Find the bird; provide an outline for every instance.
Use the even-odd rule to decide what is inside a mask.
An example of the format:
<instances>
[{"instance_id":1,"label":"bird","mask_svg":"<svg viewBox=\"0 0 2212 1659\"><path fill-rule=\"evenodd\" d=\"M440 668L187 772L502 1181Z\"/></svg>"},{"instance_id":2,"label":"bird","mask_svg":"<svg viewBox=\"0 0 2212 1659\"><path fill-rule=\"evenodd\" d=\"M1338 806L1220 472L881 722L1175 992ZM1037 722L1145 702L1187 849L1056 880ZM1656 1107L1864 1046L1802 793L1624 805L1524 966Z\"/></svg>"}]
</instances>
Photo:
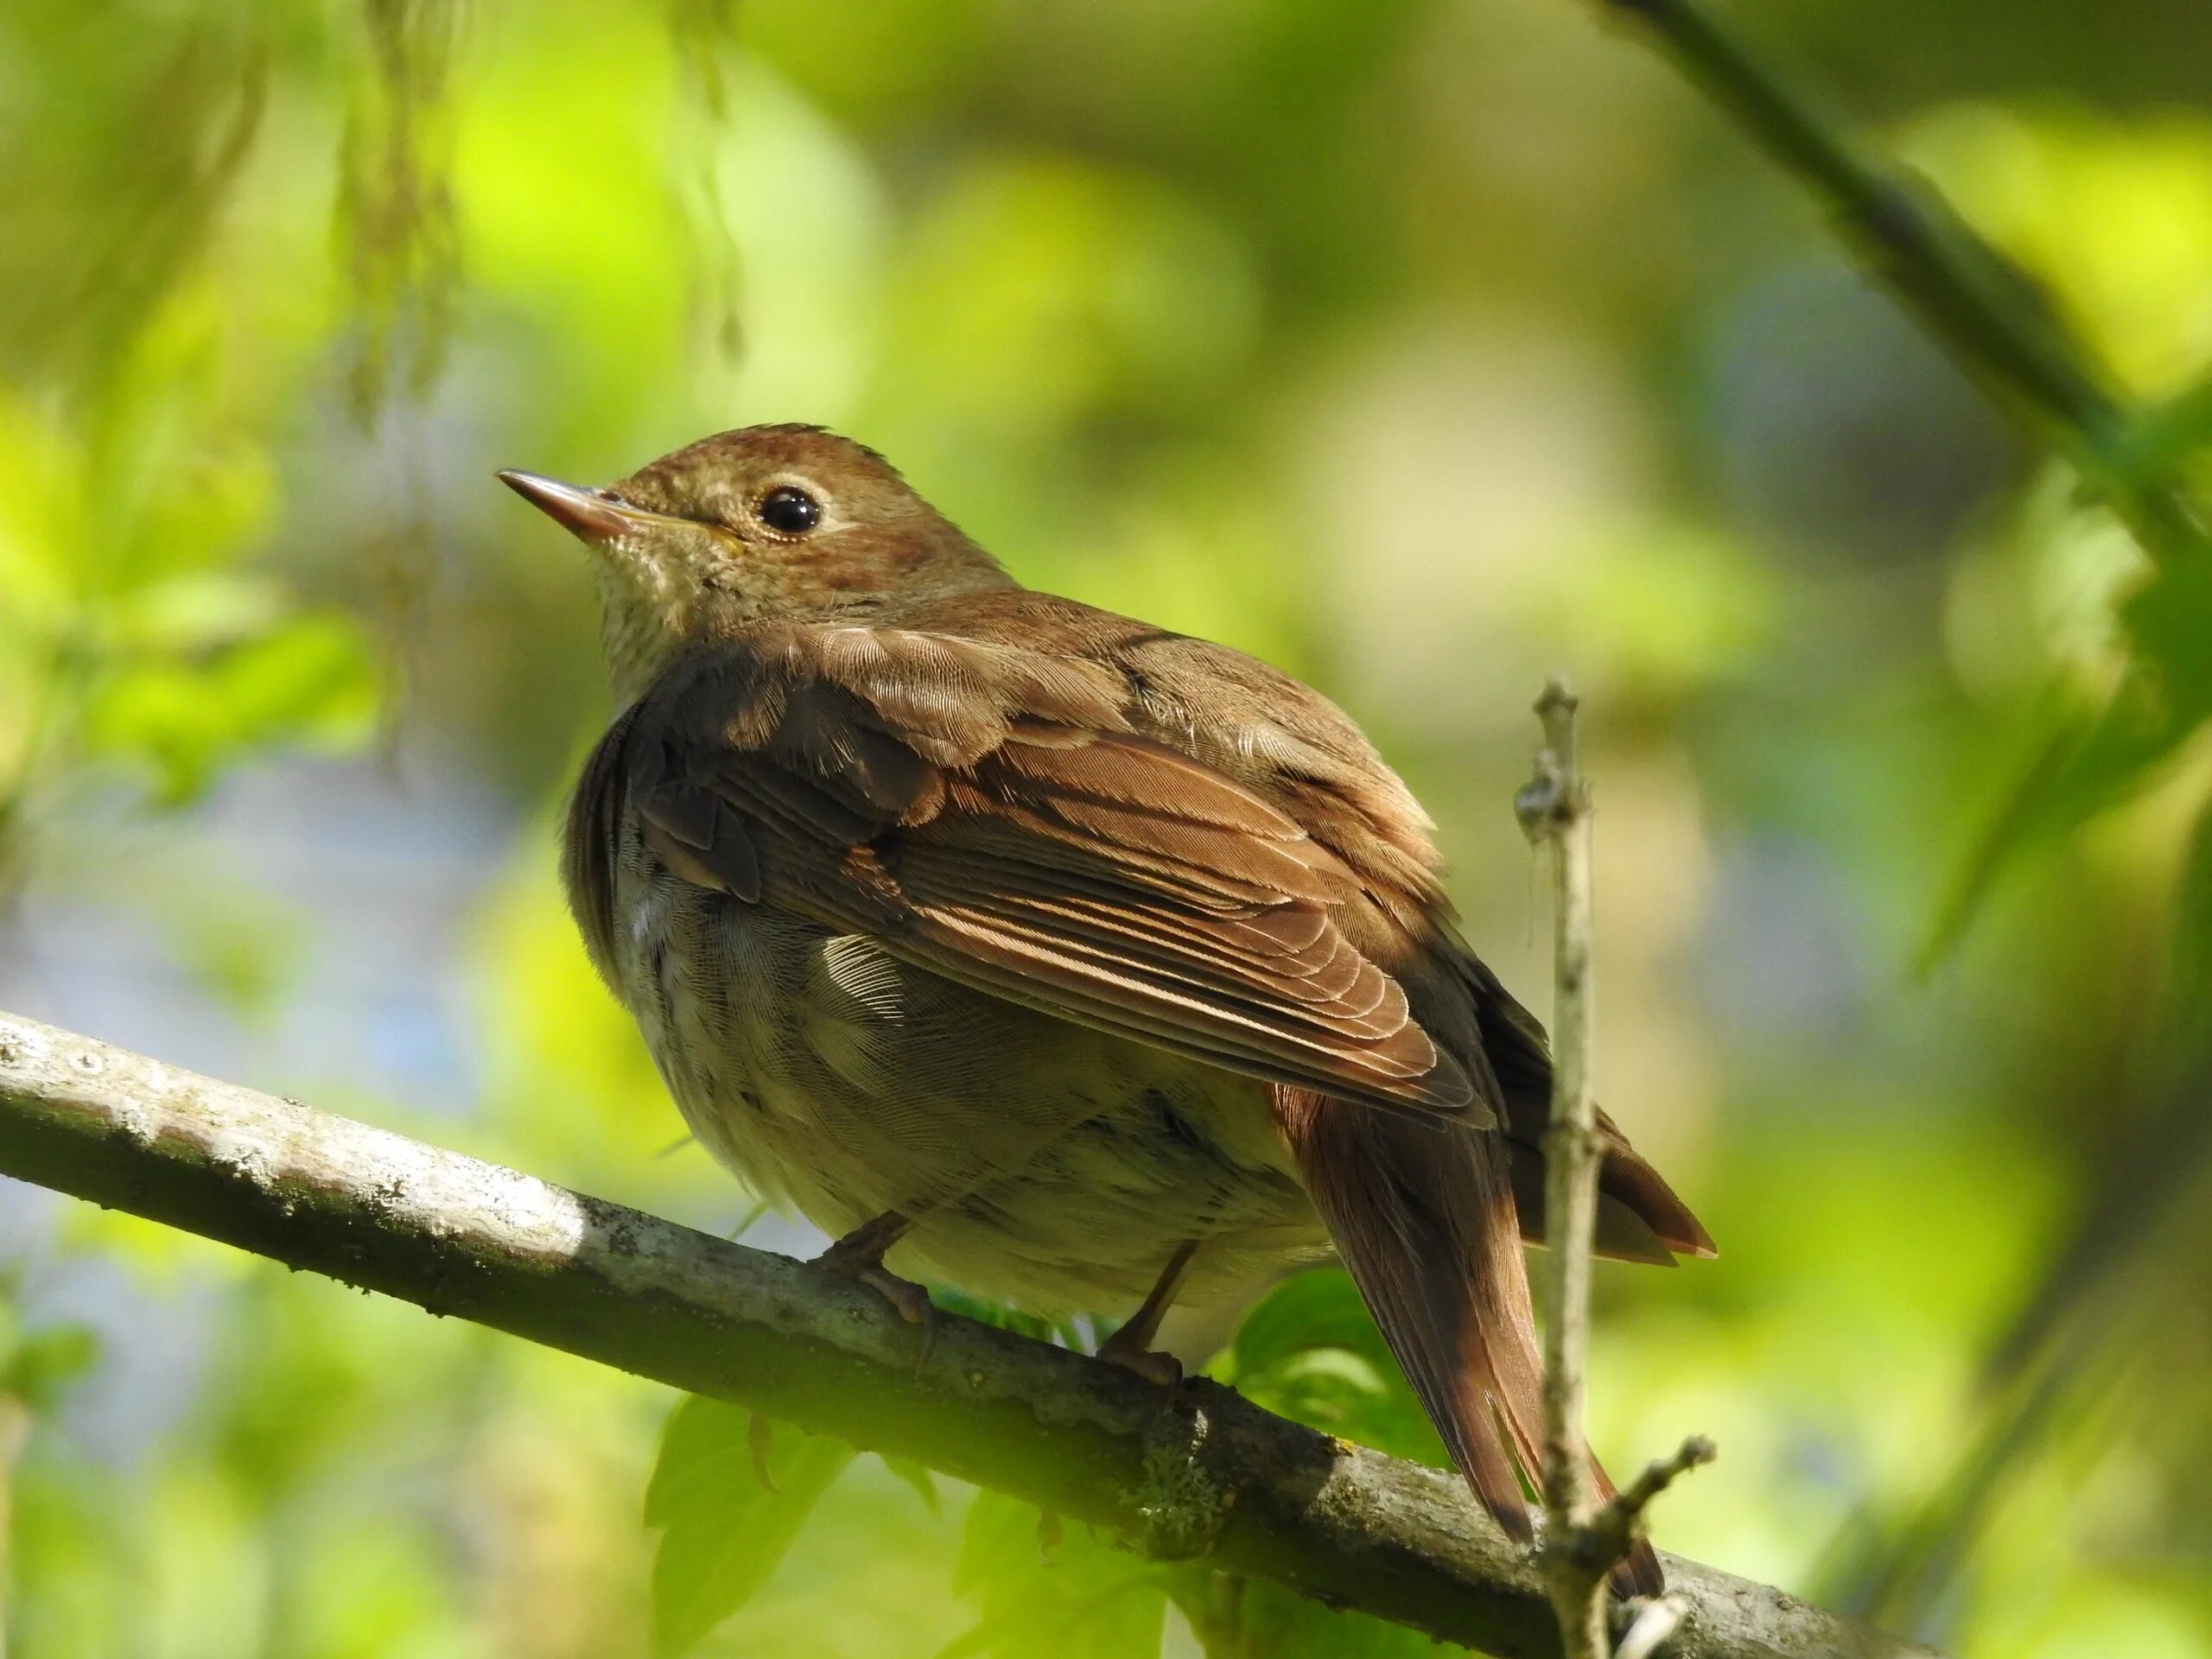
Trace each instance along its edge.
<instances>
[{"instance_id":1,"label":"bird","mask_svg":"<svg viewBox=\"0 0 2212 1659\"><path fill-rule=\"evenodd\" d=\"M771 423L694 442L601 488L510 470L496 476L590 547L616 714L582 766L563 836L563 882L590 960L636 1022L692 1135L758 1196L797 1211L835 1240L819 1261L928 1321L927 1280L1046 1315L1126 1316L1098 1354L1173 1386L1176 1363L1153 1346L1171 1306L1223 1301L1298 1266L1341 1260L1461 1476L1510 1536L1527 1543L1541 1462L1541 1369L1522 1246L1540 1241L1551 1069L1546 1033L1462 938L1424 810L1347 714L1299 680L1237 651L1022 586L870 448L817 426ZM1598 1251L1654 1264L1714 1253L1704 1227L1604 1115ZM1618 1594L1658 1594L1659 1560L1642 1539L1612 1574Z\"/></svg>"}]
</instances>

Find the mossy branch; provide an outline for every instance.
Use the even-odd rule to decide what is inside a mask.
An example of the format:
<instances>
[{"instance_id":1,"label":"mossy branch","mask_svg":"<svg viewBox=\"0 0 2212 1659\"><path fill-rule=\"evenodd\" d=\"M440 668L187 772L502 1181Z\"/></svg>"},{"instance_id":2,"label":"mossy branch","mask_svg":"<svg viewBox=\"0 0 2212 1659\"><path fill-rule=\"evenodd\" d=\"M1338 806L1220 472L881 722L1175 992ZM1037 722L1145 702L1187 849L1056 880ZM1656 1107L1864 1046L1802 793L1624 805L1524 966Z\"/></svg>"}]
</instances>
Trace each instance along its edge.
<instances>
[{"instance_id":1,"label":"mossy branch","mask_svg":"<svg viewBox=\"0 0 2212 1659\"><path fill-rule=\"evenodd\" d=\"M877 1295L836 1276L497 1166L19 1018L0 1014L0 1172L201 1235L273 1259L910 1459L1112 1532L1132 1548L1195 1559L1510 1659L1550 1659L1559 1643L1537 1564L1501 1534L1452 1476L1342 1442L1274 1416L1204 1380L1187 1383L1173 1401L1118 1367L949 1315L929 1348ZM1676 1557L1666 1567L1686 1611L1670 1651L1686 1659L1783 1659L1925 1653L1765 1587Z\"/></svg>"}]
</instances>

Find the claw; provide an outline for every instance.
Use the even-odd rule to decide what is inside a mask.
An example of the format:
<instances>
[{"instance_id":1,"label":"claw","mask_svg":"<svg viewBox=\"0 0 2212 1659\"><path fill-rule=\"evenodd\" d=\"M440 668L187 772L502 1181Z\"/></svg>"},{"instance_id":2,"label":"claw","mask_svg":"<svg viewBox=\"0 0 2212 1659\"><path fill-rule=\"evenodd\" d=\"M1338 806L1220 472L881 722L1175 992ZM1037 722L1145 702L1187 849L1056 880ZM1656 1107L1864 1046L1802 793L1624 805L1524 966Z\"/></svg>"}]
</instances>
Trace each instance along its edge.
<instances>
[{"instance_id":1,"label":"claw","mask_svg":"<svg viewBox=\"0 0 2212 1659\"><path fill-rule=\"evenodd\" d=\"M771 1458L773 1444L773 1430L771 1418L757 1410L751 1413L748 1426L748 1444L754 1475L760 1486L772 1495L780 1491L772 1474Z\"/></svg>"},{"instance_id":2,"label":"claw","mask_svg":"<svg viewBox=\"0 0 2212 1659\"><path fill-rule=\"evenodd\" d=\"M1147 1349L1138 1342L1122 1343L1120 1332L1100 1345L1094 1357L1126 1370L1173 1395L1179 1387L1185 1373L1181 1362L1172 1353Z\"/></svg>"},{"instance_id":3,"label":"claw","mask_svg":"<svg viewBox=\"0 0 2212 1659\"><path fill-rule=\"evenodd\" d=\"M938 1312L924 1285L900 1278L879 1267L861 1268L851 1275L859 1282L868 1285L882 1295L906 1322L920 1328L922 1341L916 1370L925 1368L933 1351L939 1328Z\"/></svg>"},{"instance_id":4,"label":"claw","mask_svg":"<svg viewBox=\"0 0 2212 1659\"><path fill-rule=\"evenodd\" d=\"M1125 1370L1163 1389L1166 1404L1173 1404L1184 1376L1182 1364L1173 1355L1150 1347L1198 1244L1196 1239L1182 1243L1173 1253L1155 1285L1138 1310L1097 1348L1095 1357Z\"/></svg>"},{"instance_id":5,"label":"claw","mask_svg":"<svg viewBox=\"0 0 2212 1659\"><path fill-rule=\"evenodd\" d=\"M816 1265L876 1290L907 1323L918 1326L923 1337L916 1370L925 1365L934 1348L938 1325L937 1312L924 1285L893 1275L881 1265L884 1254L912 1225L906 1217L895 1211L884 1214L838 1239L814 1260Z\"/></svg>"}]
</instances>

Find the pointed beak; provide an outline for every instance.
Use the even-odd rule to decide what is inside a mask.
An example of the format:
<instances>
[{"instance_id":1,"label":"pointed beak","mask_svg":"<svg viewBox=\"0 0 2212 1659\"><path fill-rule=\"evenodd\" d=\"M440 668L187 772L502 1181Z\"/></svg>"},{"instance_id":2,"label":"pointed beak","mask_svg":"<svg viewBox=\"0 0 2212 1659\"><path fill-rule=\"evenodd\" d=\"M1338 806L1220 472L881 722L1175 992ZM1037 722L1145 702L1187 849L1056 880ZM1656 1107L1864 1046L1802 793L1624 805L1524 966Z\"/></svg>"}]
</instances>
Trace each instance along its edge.
<instances>
[{"instance_id":1,"label":"pointed beak","mask_svg":"<svg viewBox=\"0 0 2212 1659\"><path fill-rule=\"evenodd\" d=\"M628 505L607 492L578 486L524 471L503 469L494 476L575 536L590 542L601 543L646 531L663 517Z\"/></svg>"}]
</instances>

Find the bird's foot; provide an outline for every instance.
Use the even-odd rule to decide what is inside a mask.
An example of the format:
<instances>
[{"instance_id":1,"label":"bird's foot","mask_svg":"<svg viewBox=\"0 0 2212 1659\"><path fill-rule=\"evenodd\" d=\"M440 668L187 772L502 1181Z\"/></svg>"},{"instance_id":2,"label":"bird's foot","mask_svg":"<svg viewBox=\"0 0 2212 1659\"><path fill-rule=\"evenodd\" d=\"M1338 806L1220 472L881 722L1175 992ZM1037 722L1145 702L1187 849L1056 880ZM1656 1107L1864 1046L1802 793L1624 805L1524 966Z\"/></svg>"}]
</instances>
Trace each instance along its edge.
<instances>
[{"instance_id":1,"label":"bird's foot","mask_svg":"<svg viewBox=\"0 0 2212 1659\"><path fill-rule=\"evenodd\" d=\"M925 1286L896 1276L880 1266L859 1266L848 1269L826 1262L835 1271L876 1291L907 1323L926 1328L934 1327L936 1310Z\"/></svg>"},{"instance_id":2,"label":"bird's foot","mask_svg":"<svg viewBox=\"0 0 2212 1659\"><path fill-rule=\"evenodd\" d=\"M814 1260L813 1264L876 1291L905 1320L923 1331L922 1363L925 1363L938 1333L937 1311L925 1286L893 1274L881 1264L884 1254L911 1224L895 1212L864 1224L834 1243Z\"/></svg>"},{"instance_id":3,"label":"bird's foot","mask_svg":"<svg viewBox=\"0 0 2212 1659\"><path fill-rule=\"evenodd\" d=\"M1184 1368L1175 1355L1147 1347L1142 1334L1133 1335L1126 1325L1102 1342L1094 1357L1126 1370L1173 1395L1179 1389L1184 1376Z\"/></svg>"},{"instance_id":4,"label":"bird's foot","mask_svg":"<svg viewBox=\"0 0 2212 1659\"><path fill-rule=\"evenodd\" d=\"M1163 1389L1166 1401L1172 1403L1183 1379L1183 1366L1174 1356L1151 1346L1198 1246L1198 1240L1188 1240L1177 1246L1146 1300L1135 1313L1099 1345L1095 1357L1127 1370Z\"/></svg>"}]
</instances>

